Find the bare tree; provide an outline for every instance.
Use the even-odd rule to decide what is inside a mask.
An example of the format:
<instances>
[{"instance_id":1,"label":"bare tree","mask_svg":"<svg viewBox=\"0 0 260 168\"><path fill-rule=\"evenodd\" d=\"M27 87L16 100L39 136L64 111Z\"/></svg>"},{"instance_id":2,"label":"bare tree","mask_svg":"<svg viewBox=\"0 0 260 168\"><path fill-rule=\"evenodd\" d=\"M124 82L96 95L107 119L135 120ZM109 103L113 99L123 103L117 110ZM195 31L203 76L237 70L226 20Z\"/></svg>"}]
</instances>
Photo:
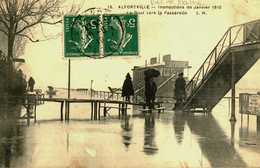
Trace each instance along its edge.
<instances>
[{"instance_id":1,"label":"bare tree","mask_svg":"<svg viewBox=\"0 0 260 168\"><path fill-rule=\"evenodd\" d=\"M3 34L7 36L8 41L8 45L7 55L9 60L13 59L14 55L13 51L16 38L20 36L28 39L33 42L38 42L32 38L30 34L31 29L40 24L55 24L63 22L60 18L61 14L60 9L61 0L0 0L0 24L4 25L0 29Z\"/></svg>"},{"instance_id":2,"label":"bare tree","mask_svg":"<svg viewBox=\"0 0 260 168\"><path fill-rule=\"evenodd\" d=\"M24 39L27 39L33 42L37 42L40 40L35 40L33 34L33 29L38 26L43 27L43 24L55 25L62 22L62 17L64 13L69 14L76 14L80 12L82 5L78 5L74 4L74 1L69 0L68 6L62 6L66 0L0 0L0 31L3 35L7 37L7 52L6 56L7 64L7 76L6 84L7 89L9 89L12 83L13 73L14 67L12 62L15 57L22 53L26 42Z\"/></svg>"}]
</instances>

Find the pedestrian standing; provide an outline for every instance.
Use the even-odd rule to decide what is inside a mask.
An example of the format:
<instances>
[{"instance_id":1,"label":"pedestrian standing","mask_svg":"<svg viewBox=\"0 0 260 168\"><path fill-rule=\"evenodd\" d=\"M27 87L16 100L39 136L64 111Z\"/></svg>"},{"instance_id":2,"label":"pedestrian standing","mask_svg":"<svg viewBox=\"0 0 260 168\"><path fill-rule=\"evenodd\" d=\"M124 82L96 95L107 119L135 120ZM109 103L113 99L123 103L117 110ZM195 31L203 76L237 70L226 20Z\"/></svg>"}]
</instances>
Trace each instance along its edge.
<instances>
[{"instance_id":1,"label":"pedestrian standing","mask_svg":"<svg viewBox=\"0 0 260 168\"><path fill-rule=\"evenodd\" d=\"M126 78L124 81L122 89L122 97L126 97L125 98L126 101L130 101L130 96L133 96L134 95L134 91L131 77L129 73L127 73Z\"/></svg>"},{"instance_id":2,"label":"pedestrian standing","mask_svg":"<svg viewBox=\"0 0 260 168\"><path fill-rule=\"evenodd\" d=\"M184 100L186 96L185 85L186 87L186 82L184 78L183 77L183 73L180 73L178 76L178 77L175 82L175 96L176 100L175 107L176 108L182 105Z\"/></svg>"},{"instance_id":3,"label":"pedestrian standing","mask_svg":"<svg viewBox=\"0 0 260 168\"><path fill-rule=\"evenodd\" d=\"M154 104L157 90L157 86L154 80L154 78L151 78L151 82L150 80L151 84L151 108L154 108Z\"/></svg>"},{"instance_id":4,"label":"pedestrian standing","mask_svg":"<svg viewBox=\"0 0 260 168\"><path fill-rule=\"evenodd\" d=\"M150 93L151 89L151 84L150 80L152 80L148 77L146 75L144 79L145 81L145 101L147 106L150 107L151 105L151 99L152 95L151 97L151 91Z\"/></svg>"},{"instance_id":5,"label":"pedestrian standing","mask_svg":"<svg viewBox=\"0 0 260 168\"><path fill-rule=\"evenodd\" d=\"M29 91L32 92L34 91L35 79L34 81L33 77L30 77L28 81Z\"/></svg>"}]
</instances>

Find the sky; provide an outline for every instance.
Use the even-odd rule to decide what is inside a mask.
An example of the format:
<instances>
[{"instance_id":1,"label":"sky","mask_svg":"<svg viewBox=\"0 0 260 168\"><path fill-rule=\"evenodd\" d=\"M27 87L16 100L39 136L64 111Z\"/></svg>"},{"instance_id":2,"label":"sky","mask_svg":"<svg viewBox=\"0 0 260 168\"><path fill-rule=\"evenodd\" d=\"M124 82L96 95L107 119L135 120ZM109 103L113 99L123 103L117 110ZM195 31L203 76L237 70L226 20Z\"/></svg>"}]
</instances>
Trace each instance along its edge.
<instances>
[{"instance_id":1,"label":"sky","mask_svg":"<svg viewBox=\"0 0 260 168\"><path fill-rule=\"evenodd\" d=\"M171 54L173 60L179 60L188 61L192 67L189 78L193 75L217 43L230 26L246 22L260 18L260 12L256 9L260 9L260 4L259 0L216 0L208 1L204 0L204 2L210 5L220 5L223 7L219 10L208 10L206 15L196 15L195 10L186 15L139 15L139 56L129 57L123 58L123 57L99 59L73 59L71 62L71 88L90 88L90 80L94 80L93 88L99 90L107 90L107 86L118 87L122 87L123 81L127 72L131 72L132 66L144 65L146 59L148 60L152 57L157 57L160 55ZM27 63L22 67L27 73L27 78L32 75L36 81L36 87L44 89L49 85L57 87L67 87L68 77L68 60L63 57L63 40L62 35L57 38L36 43L27 42L24 57ZM88 0L81 8L86 9L93 7L100 7L105 8L109 5L116 6L126 4L151 4L153 0L132 0L131 2L124 0ZM239 83L237 87L249 87L260 88L260 74L258 73L260 69L260 63L258 62ZM50 35L63 34L63 24L53 26L45 26L44 29L45 34ZM114 8L110 13L123 13L130 10L119 10ZM35 36L42 37L42 32L35 30ZM159 1L164 3L164 0Z\"/></svg>"}]
</instances>

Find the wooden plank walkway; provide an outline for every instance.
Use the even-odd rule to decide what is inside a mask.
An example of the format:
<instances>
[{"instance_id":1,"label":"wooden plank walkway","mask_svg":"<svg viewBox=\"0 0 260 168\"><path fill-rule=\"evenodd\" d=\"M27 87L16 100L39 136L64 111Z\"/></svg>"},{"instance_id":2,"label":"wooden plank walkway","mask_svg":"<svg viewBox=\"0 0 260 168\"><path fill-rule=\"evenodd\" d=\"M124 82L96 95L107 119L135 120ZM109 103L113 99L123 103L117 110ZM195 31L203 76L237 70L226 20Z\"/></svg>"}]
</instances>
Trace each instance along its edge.
<instances>
[{"instance_id":1,"label":"wooden plank walkway","mask_svg":"<svg viewBox=\"0 0 260 168\"><path fill-rule=\"evenodd\" d=\"M97 99L81 99L69 98L71 99L65 98L41 98L40 101L49 102L55 102L60 103L60 120L63 121L63 113L64 103L65 105L65 120L68 121L69 121L70 117L70 104L75 103L90 103L91 105L91 120L100 120L101 116L101 108L103 108L103 114L105 118L108 112L111 108L114 108L118 109L118 118L120 119L122 115L127 115L127 111L128 107L126 106L131 105L141 106L144 108L146 107L146 103L142 102L142 103L129 102L120 100ZM164 102L154 102L156 103L154 104L158 106L157 110L159 111L157 112L161 112L163 108L162 107L162 103ZM118 107L110 106L114 104L118 105Z\"/></svg>"}]
</instances>

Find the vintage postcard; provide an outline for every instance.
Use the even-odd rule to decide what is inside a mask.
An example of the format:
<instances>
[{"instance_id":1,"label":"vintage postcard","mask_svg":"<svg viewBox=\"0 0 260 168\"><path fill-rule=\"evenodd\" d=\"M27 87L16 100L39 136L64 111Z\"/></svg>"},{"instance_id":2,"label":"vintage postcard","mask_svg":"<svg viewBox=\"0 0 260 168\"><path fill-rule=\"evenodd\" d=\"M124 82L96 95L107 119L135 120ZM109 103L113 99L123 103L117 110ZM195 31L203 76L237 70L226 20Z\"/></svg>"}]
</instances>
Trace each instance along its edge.
<instances>
[{"instance_id":1,"label":"vintage postcard","mask_svg":"<svg viewBox=\"0 0 260 168\"><path fill-rule=\"evenodd\" d=\"M260 167L260 62L260 0L254 0L102 0L0 0L0 168L198 168L202 167L235 168L239 167L244 168Z\"/></svg>"}]
</instances>

